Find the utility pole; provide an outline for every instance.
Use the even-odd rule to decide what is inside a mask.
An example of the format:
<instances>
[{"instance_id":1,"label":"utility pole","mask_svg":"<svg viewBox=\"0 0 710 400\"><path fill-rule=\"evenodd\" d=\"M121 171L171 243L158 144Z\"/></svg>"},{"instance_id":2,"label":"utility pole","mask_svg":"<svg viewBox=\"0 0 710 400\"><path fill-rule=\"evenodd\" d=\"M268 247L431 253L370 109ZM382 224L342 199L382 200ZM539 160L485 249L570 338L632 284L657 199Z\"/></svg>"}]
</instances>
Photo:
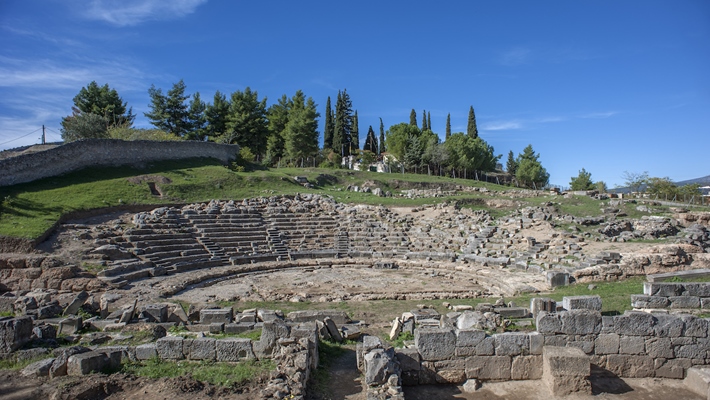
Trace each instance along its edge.
<instances>
[{"instance_id":1,"label":"utility pole","mask_svg":"<svg viewBox=\"0 0 710 400\"><path fill-rule=\"evenodd\" d=\"M42 127L42 144L44 145L46 142L45 130L45 126L43 124Z\"/></svg>"}]
</instances>

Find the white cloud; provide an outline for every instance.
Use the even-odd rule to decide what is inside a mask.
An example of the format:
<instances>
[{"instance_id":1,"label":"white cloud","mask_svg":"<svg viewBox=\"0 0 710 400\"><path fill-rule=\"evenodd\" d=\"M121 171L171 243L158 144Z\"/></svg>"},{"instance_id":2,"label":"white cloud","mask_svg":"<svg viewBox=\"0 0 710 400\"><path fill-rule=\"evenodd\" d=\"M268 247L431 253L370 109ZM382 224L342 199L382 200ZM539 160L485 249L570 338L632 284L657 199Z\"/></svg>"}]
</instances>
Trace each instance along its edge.
<instances>
[{"instance_id":1,"label":"white cloud","mask_svg":"<svg viewBox=\"0 0 710 400\"><path fill-rule=\"evenodd\" d=\"M181 18L194 12L198 6L206 2L208 0L124 0L120 1L100 0L93 0L84 13L86 17L97 20L101 20L117 26L133 26L149 20L164 20Z\"/></svg>"},{"instance_id":2,"label":"white cloud","mask_svg":"<svg viewBox=\"0 0 710 400\"><path fill-rule=\"evenodd\" d=\"M617 114L619 113L616 111L609 111L607 112L596 112L590 113L580 116L580 118L589 119L599 119L608 118Z\"/></svg>"},{"instance_id":3,"label":"white cloud","mask_svg":"<svg viewBox=\"0 0 710 400\"><path fill-rule=\"evenodd\" d=\"M501 57L500 61L503 65L510 66L518 65L527 62L531 53L530 49L519 47L517 47L503 53Z\"/></svg>"},{"instance_id":4,"label":"white cloud","mask_svg":"<svg viewBox=\"0 0 710 400\"><path fill-rule=\"evenodd\" d=\"M524 126L520 122L516 121L498 121L496 122L489 123L482 126L482 130L490 131L507 130L513 130L520 129Z\"/></svg>"}]
</instances>

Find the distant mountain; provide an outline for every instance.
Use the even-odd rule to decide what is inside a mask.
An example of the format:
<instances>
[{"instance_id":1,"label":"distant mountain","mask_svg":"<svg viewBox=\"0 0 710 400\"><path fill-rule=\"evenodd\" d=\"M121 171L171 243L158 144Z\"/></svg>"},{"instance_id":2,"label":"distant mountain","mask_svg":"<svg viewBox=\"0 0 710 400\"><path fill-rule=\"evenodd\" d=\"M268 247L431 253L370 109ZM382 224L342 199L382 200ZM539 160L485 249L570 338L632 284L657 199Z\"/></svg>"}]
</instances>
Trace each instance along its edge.
<instances>
[{"instance_id":1,"label":"distant mountain","mask_svg":"<svg viewBox=\"0 0 710 400\"><path fill-rule=\"evenodd\" d=\"M687 180L684 181L674 182L676 186L682 186L690 184L697 184L702 187L706 186L710 186L710 175L704 177ZM610 193L623 193L625 194L630 193L630 189L627 187L622 187L620 188L614 188L609 190ZM641 185L641 191L645 191L647 185Z\"/></svg>"}]
</instances>

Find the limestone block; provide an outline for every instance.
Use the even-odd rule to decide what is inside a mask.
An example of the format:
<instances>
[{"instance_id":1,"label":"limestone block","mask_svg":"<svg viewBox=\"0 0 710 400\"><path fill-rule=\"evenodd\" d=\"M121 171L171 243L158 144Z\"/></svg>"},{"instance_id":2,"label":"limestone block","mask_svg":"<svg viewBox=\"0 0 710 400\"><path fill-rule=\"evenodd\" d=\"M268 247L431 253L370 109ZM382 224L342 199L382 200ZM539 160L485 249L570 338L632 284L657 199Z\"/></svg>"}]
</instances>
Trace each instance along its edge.
<instances>
[{"instance_id":1,"label":"limestone block","mask_svg":"<svg viewBox=\"0 0 710 400\"><path fill-rule=\"evenodd\" d=\"M76 317L72 316L64 319L59 322L57 334L72 335L82 329L83 325L83 320L81 316Z\"/></svg>"},{"instance_id":2,"label":"limestone block","mask_svg":"<svg viewBox=\"0 0 710 400\"><path fill-rule=\"evenodd\" d=\"M105 353L94 351L84 353L76 354L69 357L67 363L67 374L75 376L86 375L92 372L100 372L110 367L111 361Z\"/></svg>"},{"instance_id":3,"label":"limestone block","mask_svg":"<svg viewBox=\"0 0 710 400\"><path fill-rule=\"evenodd\" d=\"M436 382L440 384L463 384L467 380L465 370L463 369L445 369L443 370L437 370L435 378Z\"/></svg>"},{"instance_id":4,"label":"limestone block","mask_svg":"<svg viewBox=\"0 0 710 400\"><path fill-rule=\"evenodd\" d=\"M554 346L563 347L567 346L567 344L568 340L567 335L544 335L544 346Z\"/></svg>"},{"instance_id":5,"label":"limestone block","mask_svg":"<svg viewBox=\"0 0 710 400\"><path fill-rule=\"evenodd\" d=\"M499 313L503 318L525 318L529 316L530 312L527 308L521 307L507 307L503 308L495 308L495 312Z\"/></svg>"},{"instance_id":6,"label":"limestone block","mask_svg":"<svg viewBox=\"0 0 710 400\"><path fill-rule=\"evenodd\" d=\"M168 306L164 304L149 304L144 306L141 312L142 317L147 318L149 322L155 322L162 323L167 321L168 317Z\"/></svg>"},{"instance_id":7,"label":"limestone block","mask_svg":"<svg viewBox=\"0 0 710 400\"><path fill-rule=\"evenodd\" d=\"M684 381L687 388L701 396L705 396L709 400L710 400L710 368L694 367L687 370L687 375Z\"/></svg>"},{"instance_id":8,"label":"limestone block","mask_svg":"<svg viewBox=\"0 0 710 400\"><path fill-rule=\"evenodd\" d=\"M704 338L708 336L709 320L689 315L681 315L680 318L683 322L685 327L683 333L684 336L695 337L699 337Z\"/></svg>"},{"instance_id":9,"label":"limestone block","mask_svg":"<svg viewBox=\"0 0 710 400\"><path fill-rule=\"evenodd\" d=\"M672 359L656 358L654 361L655 377L659 378L680 379L685 378L687 370L693 366L692 360L686 359Z\"/></svg>"},{"instance_id":10,"label":"limestone block","mask_svg":"<svg viewBox=\"0 0 710 400\"><path fill-rule=\"evenodd\" d=\"M594 348L596 335L568 335L567 338L567 342L566 346L580 348L585 354L592 355L594 352Z\"/></svg>"},{"instance_id":11,"label":"limestone block","mask_svg":"<svg viewBox=\"0 0 710 400\"><path fill-rule=\"evenodd\" d=\"M546 275L546 279L549 287L552 288L560 286L565 286L569 285L569 273L565 272L555 271L548 271Z\"/></svg>"},{"instance_id":12,"label":"limestone block","mask_svg":"<svg viewBox=\"0 0 710 400\"><path fill-rule=\"evenodd\" d=\"M67 375L67 364L69 357L76 354L85 353L91 351L90 349L82 346L72 346L72 347L56 349L54 352L56 359L51 367L49 372L49 376L53 378L59 376L63 376Z\"/></svg>"},{"instance_id":13,"label":"limestone block","mask_svg":"<svg viewBox=\"0 0 710 400\"><path fill-rule=\"evenodd\" d=\"M682 294L683 290L683 284L679 283L665 282L644 282L644 294L652 296L662 296L666 297L673 296L678 296Z\"/></svg>"},{"instance_id":14,"label":"limestone block","mask_svg":"<svg viewBox=\"0 0 710 400\"><path fill-rule=\"evenodd\" d=\"M465 370L467 379L476 378L480 380L508 380L511 376L511 357L507 356L471 356L466 359L465 366Z\"/></svg>"},{"instance_id":15,"label":"limestone block","mask_svg":"<svg viewBox=\"0 0 710 400\"><path fill-rule=\"evenodd\" d=\"M656 358L675 358L673 347L669 338L657 337L653 337L645 340L645 354L651 357Z\"/></svg>"},{"instance_id":16,"label":"limestone block","mask_svg":"<svg viewBox=\"0 0 710 400\"><path fill-rule=\"evenodd\" d=\"M337 342L342 342L343 340L342 336L334 321L330 318L329 317L325 317L323 321L332 339Z\"/></svg>"},{"instance_id":17,"label":"limestone block","mask_svg":"<svg viewBox=\"0 0 710 400\"><path fill-rule=\"evenodd\" d=\"M32 319L28 316L24 316L1 321L0 322L0 353L10 353L22 347L26 342L30 340L32 334L33 324Z\"/></svg>"},{"instance_id":18,"label":"limestone block","mask_svg":"<svg viewBox=\"0 0 710 400\"><path fill-rule=\"evenodd\" d=\"M156 343L147 343L136 346L135 351L136 359L141 360L148 360L158 356Z\"/></svg>"},{"instance_id":19,"label":"limestone block","mask_svg":"<svg viewBox=\"0 0 710 400\"><path fill-rule=\"evenodd\" d=\"M52 365L55 359L53 358L50 358L38 361L31 364L22 369L21 375L27 377L45 377L49 376L49 372Z\"/></svg>"},{"instance_id":20,"label":"limestone block","mask_svg":"<svg viewBox=\"0 0 710 400\"><path fill-rule=\"evenodd\" d=\"M606 334L602 333L597 336L595 343L595 354L600 355L615 354L619 354L620 342L620 336L614 333Z\"/></svg>"},{"instance_id":21,"label":"limestone block","mask_svg":"<svg viewBox=\"0 0 710 400\"><path fill-rule=\"evenodd\" d=\"M710 297L708 298L701 298L701 309L706 310L710 309Z\"/></svg>"},{"instance_id":22,"label":"limestone block","mask_svg":"<svg viewBox=\"0 0 710 400\"><path fill-rule=\"evenodd\" d=\"M66 308L63 313L65 315L76 315L80 308L89 297L88 293L84 291L80 291L75 297L72 301Z\"/></svg>"},{"instance_id":23,"label":"limestone block","mask_svg":"<svg viewBox=\"0 0 710 400\"><path fill-rule=\"evenodd\" d=\"M417 371L421 370L421 361L419 353L416 348L404 348L400 349L395 349L395 355L400 365L402 372Z\"/></svg>"},{"instance_id":24,"label":"limestone block","mask_svg":"<svg viewBox=\"0 0 710 400\"><path fill-rule=\"evenodd\" d=\"M192 343L190 350L189 359L194 360L207 360L212 361L216 359L216 346L214 338L196 338Z\"/></svg>"},{"instance_id":25,"label":"limestone block","mask_svg":"<svg viewBox=\"0 0 710 400\"><path fill-rule=\"evenodd\" d=\"M668 297L669 307L673 309L693 309L700 308L701 304L700 302L700 298L695 296L672 296Z\"/></svg>"},{"instance_id":26,"label":"limestone block","mask_svg":"<svg viewBox=\"0 0 710 400\"><path fill-rule=\"evenodd\" d=\"M255 324L254 322L248 323L243 323L242 322L238 323L224 324L224 332L228 334L236 334L246 332L254 329Z\"/></svg>"},{"instance_id":27,"label":"limestone block","mask_svg":"<svg viewBox=\"0 0 710 400\"><path fill-rule=\"evenodd\" d=\"M456 347L455 350L455 357L459 358L460 357L464 358L470 356L477 355L476 348L477 347Z\"/></svg>"},{"instance_id":28,"label":"limestone block","mask_svg":"<svg viewBox=\"0 0 710 400\"><path fill-rule=\"evenodd\" d=\"M563 397L573 394L592 394L591 384L588 378L572 376L558 376L544 375L543 373L543 381L554 396Z\"/></svg>"},{"instance_id":29,"label":"limestone block","mask_svg":"<svg viewBox=\"0 0 710 400\"><path fill-rule=\"evenodd\" d=\"M700 344L690 344L686 345L674 346L674 353L676 357L682 358L697 359L695 360L705 359L707 355L707 346Z\"/></svg>"},{"instance_id":30,"label":"limestone block","mask_svg":"<svg viewBox=\"0 0 710 400\"><path fill-rule=\"evenodd\" d=\"M537 331L542 334L549 334L562 333L562 323L560 317L558 313L549 313L542 311L537 316L536 323Z\"/></svg>"},{"instance_id":31,"label":"limestone block","mask_svg":"<svg viewBox=\"0 0 710 400\"><path fill-rule=\"evenodd\" d=\"M675 315L663 314L653 314L653 318L655 322L654 328L654 335L658 337L677 338L683 334L684 326L684 321Z\"/></svg>"},{"instance_id":32,"label":"limestone block","mask_svg":"<svg viewBox=\"0 0 710 400\"><path fill-rule=\"evenodd\" d=\"M455 351L456 337L453 331L447 328L436 328L426 327L415 330L415 344L423 360L428 361L435 361L448 359L454 356Z\"/></svg>"},{"instance_id":33,"label":"limestone block","mask_svg":"<svg viewBox=\"0 0 710 400\"><path fill-rule=\"evenodd\" d=\"M535 355L542 355L545 337L538 332L531 332L527 335L529 335L530 350L530 354Z\"/></svg>"},{"instance_id":34,"label":"limestone block","mask_svg":"<svg viewBox=\"0 0 710 400\"><path fill-rule=\"evenodd\" d=\"M233 318L233 312L232 308L223 308L219 309L206 309L200 310L200 324L210 324L215 322L219 322L227 324L231 323Z\"/></svg>"},{"instance_id":35,"label":"limestone block","mask_svg":"<svg viewBox=\"0 0 710 400\"><path fill-rule=\"evenodd\" d=\"M710 297L710 283L704 282L690 282L688 283L683 283L684 290L683 294L689 296L706 297Z\"/></svg>"},{"instance_id":36,"label":"limestone block","mask_svg":"<svg viewBox=\"0 0 710 400\"><path fill-rule=\"evenodd\" d=\"M258 354L260 358L263 357L270 357L276 346L278 339L289 337L290 329L283 320L277 318L268 322L264 322L262 329L262 333L259 341L254 344L254 352Z\"/></svg>"},{"instance_id":37,"label":"limestone block","mask_svg":"<svg viewBox=\"0 0 710 400\"><path fill-rule=\"evenodd\" d=\"M644 312L626 311L623 315L614 317L615 332L622 335L639 336L651 336L654 332L653 328L655 323L653 315Z\"/></svg>"},{"instance_id":38,"label":"limestone block","mask_svg":"<svg viewBox=\"0 0 710 400\"><path fill-rule=\"evenodd\" d=\"M481 387L480 382L476 379L468 379L463 385L463 391L466 393L474 393Z\"/></svg>"},{"instance_id":39,"label":"limestone block","mask_svg":"<svg viewBox=\"0 0 710 400\"><path fill-rule=\"evenodd\" d=\"M542 362L542 356L538 355L532 355L530 356L517 356L512 359L511 374L511 379L516 380L527 380L540 379L542 376L543 367Z\"/></svg>"},{"instance_id":40,"label":"limestone block","mask_svg":"<svg viewBox=\"0 0 710 400\"><path fill-rule=\"evenodd\" d=\"M588 356L579 348L571 347L565 347L545 346L543 349L543 375L560 377L564 376L581 377L588 377L590 374L590 364Z\"/></svg>"},{"instance_id":41,"label":"limestone block","mask_svg":"<svg viewBox=\"0 0 710 400\"><path fill-rule=\"evenodd\" d=\"M587 295L585 296L567 296L563 297L563 308L569 311L570 310L584 309L589 310L601 311L602 307L602 301L599 295Z\"/></svg>"},{"instance_id":42,"label":"limestone block","mask_svg":"<svg viewBox=\"0 0 710 400\"><path fill-rule=\"evenodd\" d=\"M530 312L532 313L532 317L536 320L540 311L552 312L556 312L556 301L552 299L548 298L533 298L530 302Z\"/></svg>"},{"instance_id":43,"label":"limestone block","mask_svg":"<svg viewBox=\"0 0 710 400\"><path fill-rule=\"evenodd\" d=\"M614 317L612 316L604 316L603 314L602 319L602 328L601 332L604 333L613 333L615 332L615 328Z\"/></svg>"},{"instance_id":44,"label":"limestone block","mask_svg":"<svg viewBox=\"0 0 710 400\"><path fill-rule=\"evenodd\" d=\"M667 308L670 304L667 297L644 295L631 295L631 303L632 307L640 309L656 309Z\"/></svg>"},{"instance_id":45,"label":"limestone block","mask_svg":"<svg viewBox=\"0 0 710 400\"><path fill-rule=\"evenodd\" d=\"M184 338L180 337L172 336L169 336L158 339L156 342L156 348L158 355L161 359L172 360L179 360L185 358L183 351Z\"/></svg>"},{"instance_id":46,"label":"limestone block","mask_svg":"<svg viewBox=\"0 0 710 400\"><path fill-rule=\"evenodd\" d=\"M248 359L255 358L251 340L244 338L228 338L215 341L216 349L216 357L217 361L234 362L244 359Z\"/></svg>"},{"instance_id":47,"label":"limestone block","mask_svg":"<svg viewBox=\"0 0 710 400\"><path fill-rule=\"evenodd\" d=\"M639 378L654 377L654 362L652 357L635 355L612 355L607 356L607 369L621 377L630 378Z\"/></svg>"},{"instance_id":48,"label":"limestone block","mask_svg":"<svg viewBox=\"0 0 710 400\"><path fill-rule=\"evenodd\" d=\"M475 354L483 356L490 356L494 355L495 341L493 337L487 337L482 340L479 343L475 348Z\"/></svg>"},{"instance_id":49,"label":"limestone block","mask_svg":"<svg viewBox=\"0 0 710 400\"><path fill-rule=\"evenodd\" d=\"M570 335L581 335L596 334L601 331L601 315L599 311L588 310L584 309L577 309L579 310L564 311L559 313L560 318L562 325L562 333Z\"/></svg>"},{"instance_id":50,"label":"limestone block","mask_svg":"<svg viewBox=\"0 0 710 400\"><path fill-rule=\"evenodd\" d=\"M464 329L460 330L456 330L456 347L473 347L479 344L486 336L486 332L482 330L472 329Z\"/></svg>"},{"instance_id":51,"label":"limestone block","mask_svg":"<svg viewBox=\"0 0 710 400\"><path fill-rule=\"evenodd\" d=\"M507 333L496 334L492 336L494 338L495 354L498 355L506 355L510 356L521 355L526 355L530 353L529 335L524 332L509 332Z\"/></svg>"},{"instance_id":52,"label":"limestone block","mask_svg":"<svg viewBox=\"0 0 710 400\"><path fill-rule=\"evenodd\" d=\"M389 376L397 372L396 365L394 361L394 353L392 349L388 350L380 349L374 349L364 355L365 381L367 385L372 386L384 384Z\"/></svg>"},{"instance_id":53,"label":"limestone block","mask_svg":"<svg viewBox=\"0 0 710 400\"><path fill-rule=\"evenodd\" d=\"M641 336L633 336L621 335L619 345L619 354L634 354L638 355L645 354L645 338Z\"/></svg>"},{"instance_id":54,"label":"limestone block","mask_svg":"<svg viewBox=\"0 0 710 400\"><path fill-rule=\"evenodd\" d=\"M400 319L399 318L395 318L392 323L392 327L389 336L390 340L393 340L397 338L402 331L403 325Z\"/></svg>"}]
</instances>

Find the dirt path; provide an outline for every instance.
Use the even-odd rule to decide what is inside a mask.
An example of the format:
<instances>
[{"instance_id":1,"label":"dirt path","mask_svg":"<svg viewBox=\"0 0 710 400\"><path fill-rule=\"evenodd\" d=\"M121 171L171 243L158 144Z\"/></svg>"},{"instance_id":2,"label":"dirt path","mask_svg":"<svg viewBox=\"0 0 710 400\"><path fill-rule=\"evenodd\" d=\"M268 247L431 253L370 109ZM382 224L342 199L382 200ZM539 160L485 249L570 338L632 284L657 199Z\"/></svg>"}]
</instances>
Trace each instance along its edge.
<instances>
[{"instance_id":1,"label":"dirt path","mask_svg":"<svg viewBox=\"0 0 710 400\"><path fill-rule=\"evenodd\" d=\"M344 348L345 352L331 364L330 370L330 378L327 385L327 395L320 400L365 400L367 397L360 373L357 368L356 351L351 348Z\"/></svg>"}]
</instances>

